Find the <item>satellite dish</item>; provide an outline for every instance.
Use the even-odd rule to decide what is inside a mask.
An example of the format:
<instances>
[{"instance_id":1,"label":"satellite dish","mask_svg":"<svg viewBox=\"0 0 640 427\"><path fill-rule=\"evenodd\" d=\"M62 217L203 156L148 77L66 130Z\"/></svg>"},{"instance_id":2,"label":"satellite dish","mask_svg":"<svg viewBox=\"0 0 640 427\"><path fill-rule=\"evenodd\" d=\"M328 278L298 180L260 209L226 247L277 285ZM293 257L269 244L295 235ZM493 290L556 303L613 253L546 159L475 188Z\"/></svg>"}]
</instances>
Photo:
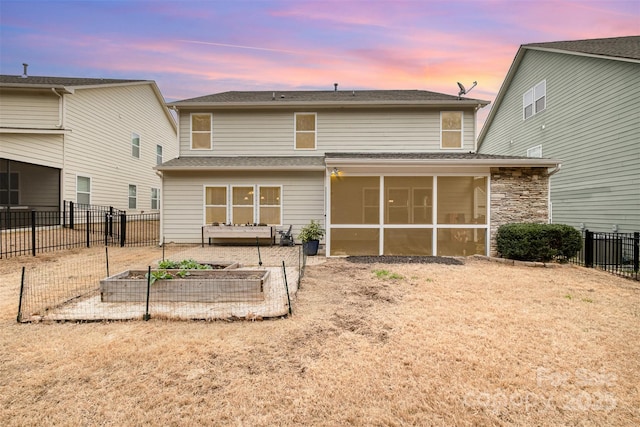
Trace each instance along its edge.
<instances>
[{"instance_id":1,"label":"satellite dish","mask_svg":"<svg viewBox=\"0 0 640 427\"><path fill-rule=\"evenodd\" d=\"M462 83L458 82L457 83L458 86L460 90L458 94L459 97L468 93L477 85L477 81L474 81L472 86L467 90Z\"/></svg>"}]
</instances>

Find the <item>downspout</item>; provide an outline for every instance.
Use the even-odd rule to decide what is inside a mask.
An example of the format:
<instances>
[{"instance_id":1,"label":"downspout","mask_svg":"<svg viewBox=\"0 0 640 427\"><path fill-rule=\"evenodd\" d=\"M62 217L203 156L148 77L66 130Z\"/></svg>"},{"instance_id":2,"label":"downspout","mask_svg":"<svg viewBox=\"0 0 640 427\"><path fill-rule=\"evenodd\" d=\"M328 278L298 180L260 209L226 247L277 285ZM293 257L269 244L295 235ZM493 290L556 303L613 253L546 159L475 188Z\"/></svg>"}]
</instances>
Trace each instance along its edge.
<instances>
[{"instance_id":1,"label":"downspout","mask_svg":"<svg viewBox=\"0 0 640 427\"><path fill-rule=\"evenodd\" d=\"M155 171L156 175L160 177L161 181L160 192L161 190L160 197L160 204L159 208L160 212L160 226L159 245L162 246L164 245L163 219L164 215L164 184L163 173L160 171Z\"/></svg>"},{"instance_id":2,"label":"downspout","mask_svg":"<svg viewBox=\"0 0 640 427\"><path fill-rule=\"evenodd\" d=\"M558 163L556 167L548 173L549 184L548 187L548 213L549 211L548 219L548 223L552 223L552 214L551 189L551 182L550 177L561 170L561 163Z\"/></svg>"},{"instance_id":3,"label":"downspout","mask_svg":"<svg viewBox=\"0 0 640 427\"><path fill-rule=\"evenodd\" d=\"M63 133L62 138L62 167L59 179L59 200L58 202L60 207L64 202L64 175L66 168L65 161L66 157L65 148L65 136ZM51 89L53 93L59 97L59 121L56 127L60 129L64 129L64 116L65 118L64 109L65 109L64 96L56 91L56 89L52 87Z\"/></svg>"}]
</instances>

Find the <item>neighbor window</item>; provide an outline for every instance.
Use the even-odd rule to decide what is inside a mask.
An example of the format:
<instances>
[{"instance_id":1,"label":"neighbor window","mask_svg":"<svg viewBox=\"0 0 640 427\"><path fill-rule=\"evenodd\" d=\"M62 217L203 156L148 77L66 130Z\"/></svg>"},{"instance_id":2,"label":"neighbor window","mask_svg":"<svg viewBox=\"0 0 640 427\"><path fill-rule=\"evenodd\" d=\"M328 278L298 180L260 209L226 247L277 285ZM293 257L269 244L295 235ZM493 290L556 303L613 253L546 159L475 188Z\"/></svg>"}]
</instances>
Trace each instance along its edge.
<instances>
[{"instance_id":1,"label":"neighbor window","mask_svg":"<svg viewBox=\"0 0 640 427\"><path fill-rule=\"evenodd\" d=\"M211 224L215 223L224 224L227 222L227 187L223 186L217 187L205 187L205 224Z\"/></svg>"},{"instance_id":2,"label":"neighbor window","mask_svg":"<svg viewBox=\"0 0 640 427\"><path fill-rule=\"evenodd\" d=\"M191 114L191 149L196 150L210 150L212 145L212 114Z\"/></svg>"},{"instance_id":3,"label":"neighbor window","mask_svg":"<svg viewBox=\"0 0 640 427\"><path fill-rule=\"evenodd\" d=\"M534 158L542 158L542 145L538 145L527 149L527 157Z\"/></svg>"},{"instance_id":4,"label":"neighbor window","mask_svg":"<svg viewBox=\"0 0 640 427\"><path fill-rule=\"evenodd\" d=\"M77 176L76 191L76 203L81 204L89 205L91 201L91 178L82 176Z\"/></svg>"},{"instance_id":5,"label":"neighbor window","mask_svg":"<svg viewBox=\"0 0 640 427\"><path fill-rule=\"evenodd\" d=\"M156 148L156 163L157 165L161 165L163 162L163 149L161 145L157 145Z\"/></svg>"},{"instance_id":6,"label":"neighbor window","mask_svg":"<svg viewBox=\"0 0 640 427\"><path fill-rule=\"evenodd\" d=\"M136 133L132 133L131 136L131 140L132 156L136 158L140 158L140 135Z\"/></svg>"},{"instance_id":7,"label":"neighbor window","mask_svg":"<svg viewBox=\"0 0 640 427\"><path fill-rule=\"evenodd\" d=\"M271 225L281 225L281 187L261 186L259 188L259 223Z\"/></svg>"},{"instance_id":8,"label":"neighbor window","mask_svg":"<svg viewBox=\"0 0 640 427\"><path fill-rule=\"evenodd\" d=\"M128 196L128 208L131 209L136 209L137 207L137 186L135 185L129 185Z\"/></svg>"},{"instance_id":9,"label":"neighbor window","mask_svg":"<svg viewBox=\"0 0 640 427\"><path fill-rule=\"evenodd\" d=\"M532 88L527 91L523 96L523 117L525 120L530 117L542 111L546 108L546 80L544 80L537 84Z\"/></svg>"},{"instance_id":10,"label":"neighbor window","mask_svg":"<svg viewBox=\"0 0 640 427\"><path fill-rule=\"evenodd\" d=\"M157 188L151 188L151 209L154 210L158 210L160 205L159 206L160 200L160 190Z\"/></svg>"},{"instance_id":11,"label":"neighbor window","mask_svg":"<svg viewBox=\"0 0 640 427\"><path fill-rule=\"evenodd\" d=\"M294 113L295 123L295 149L316 149L316 113Z\"/></svg>"},{"instance_id":12,"label":"neighbor window","mask_svg":"<svg viewBox=\"0 0 640 427\"><path fill-rule=\"evenodd\" d=\"M13 172L9 173L5 172L0 172L0 205L19 205L19 174Z\"/></svg>"},{"instance_id":13,"label":"neighbor window","mask_svg":"<svg viewBox=\"0 0 640 427\"><path fill-rule=\"evenodd\" d=\"M458 149L462 148L463 116L463 112L449 111L443 111L441 114L441 148L446 149Z\"/></svg>"}]
</instances>

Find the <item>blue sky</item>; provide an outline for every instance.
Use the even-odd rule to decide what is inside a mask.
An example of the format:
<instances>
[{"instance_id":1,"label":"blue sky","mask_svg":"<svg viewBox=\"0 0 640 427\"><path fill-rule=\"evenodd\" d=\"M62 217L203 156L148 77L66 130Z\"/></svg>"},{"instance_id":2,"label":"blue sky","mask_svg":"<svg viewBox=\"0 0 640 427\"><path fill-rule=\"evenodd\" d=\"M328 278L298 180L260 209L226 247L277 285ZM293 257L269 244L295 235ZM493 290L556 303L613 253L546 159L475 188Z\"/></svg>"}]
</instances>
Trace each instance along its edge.
<instances>
[{"instance_id":1,"label":"blue sky","mask_svg":"<svg viewBox=\"0 0 640 427\"><path fill-rule=\"evenodd\" d=\"M640 35L640 1L609 0L567 1L526 0L494 1L342 0L338 1L250 0L225 1L221 0L179 1L130 0L22 1L0 0L0 74L22 74L22 62L29 63L29 75L142 79L154 79L167 100L176 100L231 90L333 89L333 82L339 82L341 89L424 89L457 95L457 80L468 86L475 80L479 84L469 96L493 101L519 46L524 43L633 35Z\"/></svg>"}]
</instances>

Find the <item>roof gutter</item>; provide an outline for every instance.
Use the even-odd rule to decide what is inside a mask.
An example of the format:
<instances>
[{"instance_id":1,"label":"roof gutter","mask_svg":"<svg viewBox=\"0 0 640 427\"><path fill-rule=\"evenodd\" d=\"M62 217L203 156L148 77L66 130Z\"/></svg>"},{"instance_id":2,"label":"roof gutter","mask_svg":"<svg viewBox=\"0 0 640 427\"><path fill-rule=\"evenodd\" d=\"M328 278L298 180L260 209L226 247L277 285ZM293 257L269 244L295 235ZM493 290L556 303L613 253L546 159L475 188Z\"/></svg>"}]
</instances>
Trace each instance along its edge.
<instances>
[{"instance_id":1,"label":"roof gutter","mask_svg":"<svg viewBox=\"0 0 640 427\"><path fill-rule=\"evenodd\" d=\"M249 103L245 102L183 102L171 103L165 104L169 107L184 109L201 109L205 108L209 110L223 109L227 109L231 108L235 109L290 108L298 107L329 108L379 108L383 107L398 108L423 107L465 107L477 109L481 108L489 104L489 101L469 100L453 100L449 101L393 101L389 102L379 101L348 102L330 101L291 101L281 102L277 101L267 102L253 102Z\"/></svg>"},{"instance_id":2,"label":"roof gutter","mask_svg":"<svg viewBox=\"0 0 640 427\"><path fill-rule=\"evenodd\" d=\"M327 167L336 166L437 166L476 166L499 167L537 167L556 168L559 170L560 161L551 159L370 159L342 158L338 159L326 158L325 160Z\"/></svg>"}]
</instances>

